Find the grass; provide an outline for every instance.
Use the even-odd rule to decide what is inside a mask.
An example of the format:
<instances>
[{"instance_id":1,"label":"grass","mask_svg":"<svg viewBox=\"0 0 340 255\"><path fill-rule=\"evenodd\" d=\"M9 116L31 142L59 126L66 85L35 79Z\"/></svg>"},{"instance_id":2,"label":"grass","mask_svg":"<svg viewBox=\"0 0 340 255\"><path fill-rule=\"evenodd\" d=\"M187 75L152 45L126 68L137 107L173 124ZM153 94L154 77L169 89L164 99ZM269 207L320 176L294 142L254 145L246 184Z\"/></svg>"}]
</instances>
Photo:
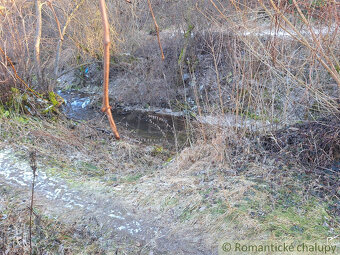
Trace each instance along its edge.
<instances>
[{"instance_id":1,"label":"grass","mask_svg":"<svg viewBox=\"0 0 340 255\"><path fill-rule=\"evenodd\" d=\"M313 208L310 207L309 202L308 204L302 205L301 208L291 207L286 208L282 207L277 208L271 212L264 218L263 223L267 228L275 237L280 239L285 238L292 238L304 240L324 240L331 235L335 235L339 233L332 233L328 222L330 218L328 214L325 209L327 207L322 203L313 203Z\"/></svg>"},{"instance_id":2,"label":"grass","mask_svg":"<svg viewBox=\"0 0 340 255\"><path fill-rule=\"evenodd\" d=\"M185 149L169 161L163 156L164 148L155 146L141 146L123 141L117 142L97 134L83 124L72 125L72 129L67 128L68 122L60 120L52 122L24 115L24 122L12 114L1 119L1 139L29 148L33 146L32 139L39 142L34 145L39 152L41 165L49 175L64 178L71 188L92 190L99 193L108 192L124 202L127 210L137 210L142 216L146 211L172 221L172 231L180 233L195 228L210 246L223 237L250 239L258 238L265 239L278 239L291 238L304 240L323 239L340 235L339 218L328 208L331 201L327 196L321 198L317 193L307 192L309 184L314 177L303 174L296 162L285 163L280 161L270 164L255 162L242 158L246 154L235 154L231 163L221 162L217 147L209 147L209 143ZM242 169L236 162L243 162L242 172L235 174L222 173L224 169ZM66 230L66 234L56 237L65 243L70 242L70 234ZM54 228L52 219L51 228L46 228L46 234ZM29 139L21 133L34 135ZM75 243L78 248L83 247L81 243ZM21 152L22 147L18 146L16 151ZM0 214L8 214L8 208ZM87 248L93 247L88 243Z\"/></svg>"},{"instance_id":3,"label":"grass","mask_svg":"<svg viewBox=\"0 0 340 255\"><path fill-rule=\"evenodd\" d=\"M210 140L179 152L174 157L161 146L149 147L126 141L117 142L97 132L95 127L106 128L108 123L73 124L66 120L57 119L53 110L59 103L55 94L49 94L49 107L45 108L46 118L40 119L18 114L28 97L12 89L14 97L11 101L14 112L0 107L0 127L1 146L11 145L16 152L35 148L40 156L39 160L49 175L64 178L72 187L93 189L99 192L106 191L111 192L117 185L120 190L119 195L129 209L137 210L143 217L146 211L168 219L174 232L185 232L195 227L210 246L223 236L227 235L231 238L269 238L322 239L339 235L339 219L335 212L329 209L334 202L327 191L315 188L326 184L317 182L318 175L312 173L307 177L300 174L302 166L297 163L283 163L284 167L278 170L276 157L255 149L256 144L234 135L232 130L215 131L212 127ZM117 55L113 62L121 64L125 71L114 75L116 80L121 80L123 85L114 87L120 101L142 104L147 108L156 103L163 97L170 101L177 99L183 92L177 88L166 91L158 84L175 84L178 66L186 58L204 59L193 66L185 62L183 70L196 77L202 98L192 104L180 101L176 104L178 108L187 112L193 117L197 114L195 106L201 103L206 114L224 107L256 122L271 120L275 123L288 124L304 117L321 116L323 111L331 113L338 109L331 90L326 89L328 85L335 87L340 84L337 79L331 80L328 67L339 74L339 65L326 61L337 52L336 40L329 41L321 34L317 40L303 36L298 41L311 41L311 46L302 46L295 40L283 40L275 36L270 44L264 43L262 35L249 37L237 35L240 31L249 31L256 8L225 9L220 4L221 10L232 11L221 17L230 26L225 30L235 32L232 38L221 33L228 41L211 37L211 48L207 37L200 38L199 31L214 33L216 13L211 5L201 5L199 14L190 11L190 15L179 15L196 21L197 15L204 17L191 24L191 20L186 20L188 31L183 34L185 41L193 33L194 44L183 45L175 39L163 38L169 56L174 55L173 60L167 58L163 68L155 59L157 52L152 44L143 42L135 33L134 29L144 14L123 10L117 17L117 31L121 31L121 35L114 35L122 49L133 52L140 47L149 61L129 55ZM81 9L69 31L75 42L65 42L69 49L81 48L76 52L70 52L70 56L77 56L77 64L86 60L88 54L94 59L102 57L97 44L99 25L87 18L94 8L91 4ZM64 224L60 236L52 231L59 228L43 216L45 234L36 239L37 247L45 247L44 239L49 235L66 245L71 245L71 230ZM296 29L301 32L318 24L317 20L304 26L296 10L286 17L296 20L288 30ZM96 243L91 244L78 242L74 251L97 249ZM265 24L279 31L278 26L284 22L281 15L275 15L275 20ZM176 5L159 6L160 13L165 10L170 14L180 8ZM320 24L332 24L335 17L330 12ZM22 215L16 195L12 194L16 203L11 205L18 215ZM79 81L72 85L79 89L86 70L81 67ZM133 17L134 25L119 25L127 16ZM72 65L71 57L65 55L60 67ZM213 66L210 57L214 58L215 74L206 73L206 68ZM6 42L12 32L3 21ZM216 85L220 87L218 75L222 77L222 91L217 95ZM18 216L16 224L22 229L24 216ZM41 52L47 52L56 45L47 43ZM323 7L323 1L315 0L311 7ZM37 78L33 73L22 76L31 78L33 85ZM107 5L111 13L117 13L115 5ZM13 21L20 21L19 13L13 12ZM270 9L267 14L277 14L281 11ZM24 47L13 44L13 52ZM43 35L46 42L55 36ZM197 45L204 49L204 54L195 49ZM69 13L72 8L65 5L65 13ZM330 31L327 38L337 38ZM11 213L7 208L1 213L6 215ZM165 14L163 23L170 23ZM25 59L29 67L29 52ZM33 26L27 26L29 35ZM129 71L139 76L125 74ZM188 11L188 5L180 10ZM192 8L195 1L189 1ZM193 93L189 91L188 96L193 97ZM10 229L7 234L14 236ZM226 50L221 45L228 45ZM158 76L163 73L164 79ZM266 161L266 156L272 163Z\"/></svg>"},{"instance_id":4,"label":"grass","mask_svg":"<svg viewBox=\"0 0 340 255\"><path fill-rule=\"evenodd\" d=\"M254 188L256 184L246 193L232 206L224 200L220 198L213 202L205 202L204 207L210 208L205 211L189 209L184 210L181 219L187 221L193 218L199 219L208 214L212 221L218 219L220 225L225 225L226 227L235 225L239 228L246 228L244 232L249 232L248 235L241 236L246 239L255 239L258 233L265 233L275 239L289 239L291 238L303 240L324 240L330 236L337 236L340 232L340 228L333 229L334 223L330 220L332 217L327 211L328 203L312 196L305 200L301 200L302 194L296 195L295 193L278 191L278 195L274 198L270 193L263 191L258 191ZM247 222L256 221L256 232L251 231L251 227L247 229Z\"/></svg>"},{"instance_id":5,"label":"grass","mask_svg":"<svg viewBox=\"0 0 340 255\"><path fill-rule=\"evenodd\" d=\"M129 175L125 177L124 177L122 181L124 182L131 183L135 183L137 181L142 177L143 177L143 174L137 173L139 174L135 174Z\"/></svg>"},{"instance_id":6,"label":"grass","mask_svg":"<svg viewBox=\"0 0 340 255\"><path fill-rule=\"evenodd\" d=\"M77 226L64 224L49 216L45 215L37 208L34 209L35 220L33 225L32 254L55 254L59 253L68 254L99 254L104 252L96 238L89 238L89 232L76 232ZM27 195L25 190L14 190L6 185L2 185L0 191L1 196L0 203L0 234L1 238L0 247L1 251L9 252L9 254L29 254L28 237L28 200L22 200L23 196Z\"/></svg>"},{"instance_id":7,"label":"grass","mask_svg":"<svg viewBox=\"0 0 340 255\"><path fill-rule=\"evenodd\" d=\"M327 212L328 205L325 201L313 196L303 199L303 194L292 192L288 189L280 189L274 196L266 192L260 196L256 191L250 196L246 196L238 207L239 210L247 214L251 217L257 220L259 225L263 231L268 231L275 238L281 239L285 238L287 239L291 238L305 240L325 239L331 235L336 236L339 232L340 229L334 230L330 227L333 223L329 220L333 217Z\"/></svg>"},{"instance_id":8,"label":"grass","mask_svg":"<svg viewBox=\"0 0 340 255\"><path fill-rule=\"evenodd\" d=\"M287 166L280 161L273 165L251 164L240 174L233 176L226 175L219 177L217 171L203 171L211 165L213 160L211 154L207 162L204 150L198 146L200 152L197 156L198 161L188 165L185 152L164 167L161 174L157 174L152 177L146 176L130 187L126 186L122 194L133 203L162 213L163 217L172 217L174 221L179 222L176 228L178 232L190 226L201 226L201 233L209 243L214 243L223 237L231 239L273 239L277 240L293 238L299 240L324 240L328 237L334 237L340 234L339 219L334 211L329 210L329 198L320 196L316 193L307 191L311 181L314 177L310 175L309 178L301 173L300 167L291 161ZM197 151L192 147L186 155L192 159ZM251 177L264 174L265 178ZM280 165L281 172L278 171L276 165ZM137 194L133 189L138 185ZM201 174L202 170L205 174Z\"/></svg>"},{"instance_id":9,"label":"grass","mask_svg":"<svg viewBox=\"0 0 340 255\"><path fill-rule=\"evenodd\" d=\"M168 199L167 197L161 207L164 211L165 209L170 207L170 208L177 205L179 201L180 200L176 197L169 196Z\"/></svg>"}]
</instances>

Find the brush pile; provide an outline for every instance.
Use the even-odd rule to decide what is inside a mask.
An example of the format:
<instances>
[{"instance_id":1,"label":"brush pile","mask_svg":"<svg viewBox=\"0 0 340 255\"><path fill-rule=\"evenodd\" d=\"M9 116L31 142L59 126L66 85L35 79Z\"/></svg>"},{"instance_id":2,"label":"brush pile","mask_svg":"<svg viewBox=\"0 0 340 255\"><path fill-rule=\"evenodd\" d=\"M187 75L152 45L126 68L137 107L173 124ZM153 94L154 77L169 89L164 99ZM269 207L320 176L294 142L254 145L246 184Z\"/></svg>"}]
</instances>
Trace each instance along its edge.
<instances>
[{"instance_id":1,"label":"brush pile","mask_svg":"<svg viewBox=\"0 0 340 255\"><path fill-rule=\"evenodd\" d=\"M262 144L266 150L276 153L279 152L288 155L291 159L295 158L302 163L301 164L310 168L328 169L336 172L340 172L340 116L339 114L323 118L316 121L302 123L296 124L280 130L273 134L262 137Z\"/></svg>"}]
</instances>

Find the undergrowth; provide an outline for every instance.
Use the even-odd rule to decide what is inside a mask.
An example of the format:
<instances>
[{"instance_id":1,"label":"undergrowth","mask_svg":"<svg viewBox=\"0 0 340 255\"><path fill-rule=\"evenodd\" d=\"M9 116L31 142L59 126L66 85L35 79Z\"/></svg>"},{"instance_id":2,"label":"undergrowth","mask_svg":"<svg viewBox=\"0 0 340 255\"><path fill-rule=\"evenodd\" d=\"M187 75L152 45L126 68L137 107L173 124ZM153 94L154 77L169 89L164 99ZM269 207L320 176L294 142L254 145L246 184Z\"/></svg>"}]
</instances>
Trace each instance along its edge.
<instances>
[{"instance_id":1,"label":"undergrowth","mask_svg":"<svg viewBox=\"0 0 340 255\"><path fill-rule=\"evenodd\" d=\"M176 223L174 231L183 231L190 226L202 227L206 230L200 233L206 235L208 243L212 244L233 230L233 238L285 239L289 238L315 240L339 235L339 220L337 200L338 195L333 192L336 186L330 190L319 188L324 184L317 173L309 172L297 161L280 156L280 152L268 153L250 136L237 139L238 135L229 129L228 135L215 131L208 142L198 140L197 144L173 155L170 160L162 155L166 149L162 147L140 145L127 141L116 141L106 134L102 134L97 128L100 123L80 123L62 119L43 119L6 110L2 112L0 123L1 147L10 145L20 152L24 148L34 148L38 153L41 164L47 174L65 179L71 187L93 189L98 191L114 192L116 197L123 197L127 208L142 208L141 211L150 210L150 213L160 214Z\"/></svg>"}]
</instances>

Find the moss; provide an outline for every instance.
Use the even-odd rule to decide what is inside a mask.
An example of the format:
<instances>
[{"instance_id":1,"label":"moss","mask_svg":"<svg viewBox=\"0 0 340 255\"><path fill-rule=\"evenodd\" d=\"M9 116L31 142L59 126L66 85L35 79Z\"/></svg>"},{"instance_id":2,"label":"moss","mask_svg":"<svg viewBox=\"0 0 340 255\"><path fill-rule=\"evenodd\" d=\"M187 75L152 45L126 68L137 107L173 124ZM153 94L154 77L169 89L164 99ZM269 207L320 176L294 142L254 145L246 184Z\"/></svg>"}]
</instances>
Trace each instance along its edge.
<instances>
[{"instance_id":1,"label":"moss","mask_svg":"<svg viewBox=\"0 0 340 255\"><path fill-rule=\"evenodd\" d=\"M59 104L59 103L56 98L56 94L52 91L51 90L48 94L49 101L51 102L53 106L55 106Z\"/></svg>"},{"instance_id":2,"label":"moss","mask_svg":"<svg viewBox=\"0 0 340 255\"><path fill-rule=\"evenodd\" d=\"M154 146L153 150L151 151L151 155L155 156L163 153L164 151L164 150L163 146Z\"/></svg>"},{"instance_id":3,"label":"moss","mask_svg":"<svg viewBox=\"0 0 340 255\"><path fill-rule=\"evenodd\" d=\"M48 100L51 104L46 107L42 112L43 114L54 113L58 113L57 107L58 108L64 101L64 99L60 96L56 94L52 91L48 92Z\"/></svg>"}]
</instances>

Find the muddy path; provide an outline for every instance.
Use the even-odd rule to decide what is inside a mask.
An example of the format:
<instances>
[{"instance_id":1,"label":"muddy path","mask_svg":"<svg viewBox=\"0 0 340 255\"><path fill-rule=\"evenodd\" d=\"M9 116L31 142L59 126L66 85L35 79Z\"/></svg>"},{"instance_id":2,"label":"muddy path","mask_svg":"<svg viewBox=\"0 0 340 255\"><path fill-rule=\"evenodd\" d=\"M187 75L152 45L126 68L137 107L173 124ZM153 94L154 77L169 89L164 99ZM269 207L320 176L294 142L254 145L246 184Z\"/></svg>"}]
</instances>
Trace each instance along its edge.
<instances>
[{"instance_id":1,"label":"muddy path","mask_svg":"<svg viewBox=\"0 0 340 255\"><path fill-rule=\"evenodd\" d=\"M166 223L169 219L160 220L154 215L147 212L141 217L125 208L123 199L117 196L113 190L105 190L100 188L101 183L93 183L79 186L71 185L57 175L53 175L46 173L42 167L39 167L38 173L36 179L36 203L40 210L48 215L66 223L71 224L75 222L81 222L85 229L93 233L100 239L100 243L103 249L108 251L117 244L125 243L135 246L133 249L127 247L124 254L135 254L137 248L140 254L214 254L214 252L204 247L198 233L177 234L171 232ZM18 156L10 148L0 150L0 186L4 185L8 185L15 189L21 189L26 190L28 196L31 185L32 175L29 162L24 153Z\"/></svg>"}]
</instances>

